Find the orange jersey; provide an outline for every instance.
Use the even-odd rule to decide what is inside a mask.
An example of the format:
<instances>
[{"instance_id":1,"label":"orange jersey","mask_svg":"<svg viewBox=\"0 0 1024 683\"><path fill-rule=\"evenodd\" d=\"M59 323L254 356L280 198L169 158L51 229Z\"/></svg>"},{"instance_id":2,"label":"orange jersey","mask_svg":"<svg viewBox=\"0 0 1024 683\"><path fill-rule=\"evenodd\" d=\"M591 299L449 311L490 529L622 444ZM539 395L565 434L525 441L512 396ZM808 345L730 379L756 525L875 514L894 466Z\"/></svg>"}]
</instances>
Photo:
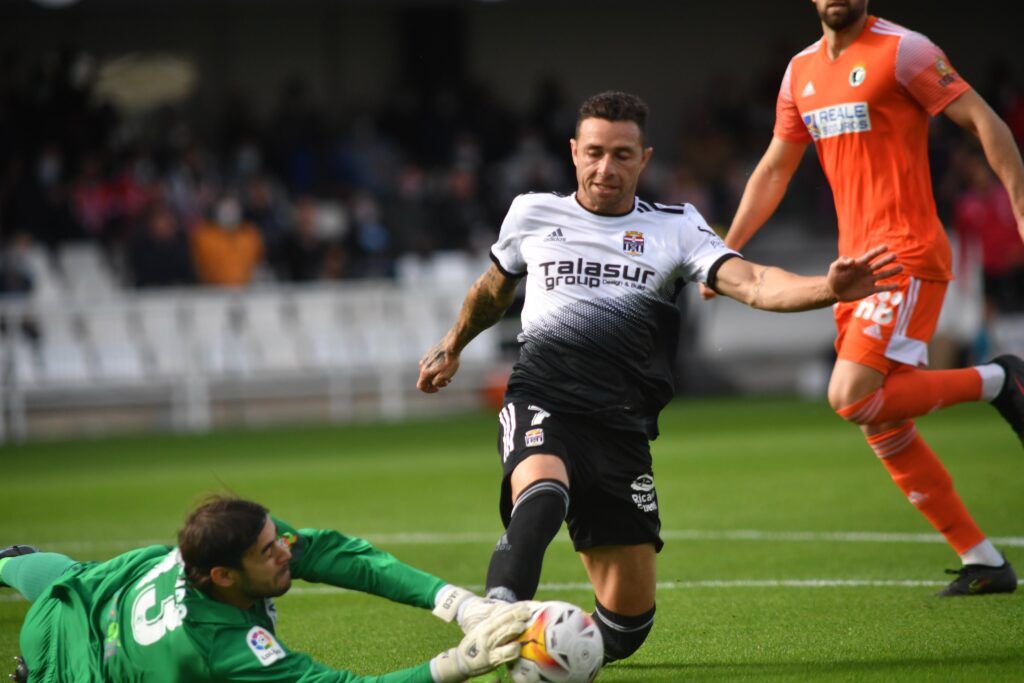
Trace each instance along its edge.
<instances>
[{"instance_id":1,"label":"orange jersey","mask_svg":"<svg viewBox=\"0 0 1024 683\"><path fill-rule=\"evenodd\" d=\"M940 113L947 105L970 88L951 67L943 52L925 36L871 15L857 39L834 61L830 58L824 37L792 58L784 77L777 102L776 137L793 142L813 142L834 195L838 219L840 256L857 256L883 243L898 255L906 273L929 280L951 280L951 250L935 208L928 158L928 117Z\"/></svg>"}]
</instances>

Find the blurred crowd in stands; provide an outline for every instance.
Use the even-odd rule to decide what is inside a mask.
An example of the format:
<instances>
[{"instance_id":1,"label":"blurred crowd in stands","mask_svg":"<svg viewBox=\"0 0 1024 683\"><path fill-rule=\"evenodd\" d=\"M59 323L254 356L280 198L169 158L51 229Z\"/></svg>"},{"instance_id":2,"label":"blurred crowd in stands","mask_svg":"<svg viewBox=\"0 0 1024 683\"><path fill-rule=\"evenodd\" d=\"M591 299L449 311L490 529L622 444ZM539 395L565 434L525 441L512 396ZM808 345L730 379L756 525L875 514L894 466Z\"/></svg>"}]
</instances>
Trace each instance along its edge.
<instances>
[{"instance_id":1,"label":"blurred crowd in stands","mask_svg":"<svg viewBox=\"0 0 1024 683\"><path fill-rule=\"evenodd\" d=\"M397 257L446 250L483 251L493 242L510 199L528 190L572 191L574 179L566 142L573 128L577 104L556 81L541 83L525 111L510 108L484 86L467 82L435 92L401 91L379 110L327 115L300 79L286 84L271 115L260 121L243 95L227 95L218 122L193 122L186 106L166 106L128 117L93 97L91 63L84 54L67 50L34 60L10 54L0 60L0 234L3 240L0 292L28 292L32 281L19 262L18 253L33 243L55 248L63 242L87 240L98 242L126 286L147 287L190 284L241 285L257 280L299 281L393 276ZM746 90L720 77L675 125L677 136L644 175L641 194L656 201L693 203L716 227L727 227L747 177L771 136L775 99L786 58L779 57ZM1006 195L970 138L941 116L933 124L932 172L943 222L982 250L988 299L999 310L1024 310L1024 251ZM829 238L835 222L831 196L817 162L803 163L779 215ZM1024 90L1006 65L998 64L973 84L1010 125L1019 144L1024 144Z\"/></svg>"}]
</instances>

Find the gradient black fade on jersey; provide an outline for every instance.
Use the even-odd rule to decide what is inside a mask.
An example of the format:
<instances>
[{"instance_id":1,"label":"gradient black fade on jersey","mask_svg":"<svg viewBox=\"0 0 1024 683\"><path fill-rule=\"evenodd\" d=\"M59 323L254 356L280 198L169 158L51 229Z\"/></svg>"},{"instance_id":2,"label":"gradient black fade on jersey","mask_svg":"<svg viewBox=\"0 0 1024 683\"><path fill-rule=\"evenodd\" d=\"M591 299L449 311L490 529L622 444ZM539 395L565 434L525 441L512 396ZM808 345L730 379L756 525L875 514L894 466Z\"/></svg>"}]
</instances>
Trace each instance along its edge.
<instances>
[{"instance_id":1,"label":"gradient black fade on jersey","mask_svg":"<svg viewBox=\"0 0 1024 683\"><path fill-rule=\"evenodd\" d=\"M568 305L545 314L529 332L520 334L521 352L508 386L508 396L536 401L548 409L590 416L601 421L606 427L645 432L651 439L657 436L656 416L674 394L673 366L679 331L679 312L675 304L648 293L637 293L613 298L597 298Z\"/></svg>"}]
</instances>

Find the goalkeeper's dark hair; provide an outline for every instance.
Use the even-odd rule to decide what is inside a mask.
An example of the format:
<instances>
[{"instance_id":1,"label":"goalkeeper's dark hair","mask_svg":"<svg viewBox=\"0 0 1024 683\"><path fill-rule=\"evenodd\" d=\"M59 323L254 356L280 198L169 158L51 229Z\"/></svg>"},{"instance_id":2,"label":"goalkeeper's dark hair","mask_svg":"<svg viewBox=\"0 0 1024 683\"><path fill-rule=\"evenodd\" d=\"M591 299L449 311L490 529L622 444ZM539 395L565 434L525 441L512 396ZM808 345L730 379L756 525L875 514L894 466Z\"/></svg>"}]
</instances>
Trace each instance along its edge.
<instances>
[{"instance_id":1,"label":"goalkeeper's dark hair","mask_svg":"<svg viewBox=\"0 0 1024 683\"><path fill-rule=\"evenodd\" d=\"M622 121L632 121L638 126L642 140L645 134L646 124L649 113L649 107L641 98L633 94L619 91L605 91L592 96L583 102L579 110L576 125L576 135L578 136L581 122L588 118L599 118L613 122Z\"/></svg>"},{"instance_id":2,"label":"goalkeeper's dark hair","mask_svg":"<svg viewBox=\"0 0 1024 683\"><path fill-rule=\"evenodd\" d=\"M211 582L210 573L214 567L226 567L240 569L244 553L255 544L266 523L268 512L267 508L258 503L234 497L215 496L202 504L189 514L182 529L178 533L178 545L184 564L186 577L190 585L201 590L206 590Z\"/></svg>"}]
</instances>

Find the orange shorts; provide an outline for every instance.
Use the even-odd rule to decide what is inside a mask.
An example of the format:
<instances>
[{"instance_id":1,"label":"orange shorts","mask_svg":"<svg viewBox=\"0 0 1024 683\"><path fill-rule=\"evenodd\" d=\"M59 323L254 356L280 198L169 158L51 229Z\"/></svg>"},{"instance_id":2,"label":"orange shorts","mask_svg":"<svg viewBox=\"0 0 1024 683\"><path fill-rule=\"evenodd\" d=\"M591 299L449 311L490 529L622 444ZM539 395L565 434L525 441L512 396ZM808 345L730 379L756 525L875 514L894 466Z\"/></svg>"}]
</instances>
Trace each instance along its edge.
<instances>
[{"instance_id":1,"label":"orange shorts","mask_svg":"<svg viewBox=\"0 0 1024 683\"><path fill-rule=\"evenodd\" d=\"M896 290L878 293L856 302L842 302L833 306L838 333L835 346L839 359L855 362L873 368L887 376L900 365L923 367L928 365L928 344L936 328L948 282L942 281L922 280L908 275L898 277L899 286Z\"/></svg>"}]
</instances>

